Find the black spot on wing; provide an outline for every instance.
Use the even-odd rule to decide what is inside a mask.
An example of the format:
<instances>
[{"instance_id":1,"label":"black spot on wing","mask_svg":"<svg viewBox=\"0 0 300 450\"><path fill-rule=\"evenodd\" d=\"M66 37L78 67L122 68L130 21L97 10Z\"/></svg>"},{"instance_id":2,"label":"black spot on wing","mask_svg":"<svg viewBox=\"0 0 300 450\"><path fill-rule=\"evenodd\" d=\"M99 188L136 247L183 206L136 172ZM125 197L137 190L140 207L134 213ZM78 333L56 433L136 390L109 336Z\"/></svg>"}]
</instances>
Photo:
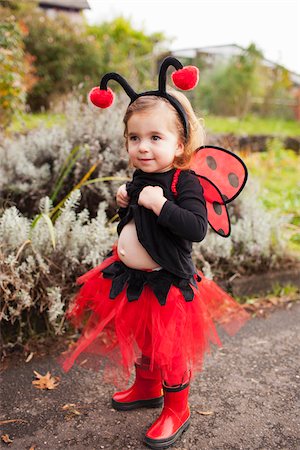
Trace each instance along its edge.
<instances>
[{"instance_id":1,"label":"black spot on wing","mask_svg":"<svg viewBox=\"0 0 300 450\"><path fill-rule=\"evenodd\" d=\"M206 162L209 168L213 170L215 170L217 168L217 164L215 158L214 158L211 156L207 156L206 158Z\"/></svg>"},{"instance_id":2,"label":"black spot on wing","mask_svg":"<svg viewBox=\"0 0 300 450\"><path fill-rule=\"evenodd\" d=\"M213 203L213 208L215 212L217 215L221 215L222 213L222 207L220 203L215 201Z\"/></svg>"},{"instance_id":3,"label":"black spot on wing","mask_svg":"<svg viewBox=\"0 0 300 450\"><path fill-rule=\"evenodd\" d=\"M239 180L238 176L234 173L232 172L228 174L228 179L231 186L236 188L237 187L239 186Z\"/></svg>"}]
</instances>

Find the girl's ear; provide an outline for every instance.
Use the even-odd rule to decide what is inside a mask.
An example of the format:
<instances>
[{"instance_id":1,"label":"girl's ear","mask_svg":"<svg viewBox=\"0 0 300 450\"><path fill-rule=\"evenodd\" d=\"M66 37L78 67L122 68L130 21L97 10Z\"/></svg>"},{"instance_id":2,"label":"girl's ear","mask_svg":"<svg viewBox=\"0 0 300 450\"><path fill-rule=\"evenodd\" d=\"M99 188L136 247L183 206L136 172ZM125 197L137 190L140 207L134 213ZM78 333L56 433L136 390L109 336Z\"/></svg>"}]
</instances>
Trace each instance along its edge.
<instances>
[{"instance_id":1,"label":"girl's ear","mask_svg":"<svg viewBox=\"0 0 300 450\"><path fill-rule=\"evenodd\" d=\"M184 144L182 142L178 142L177 148L175 154L176 157L178 157L182 155L184 151Z\"/></svg>"}]
</instances>

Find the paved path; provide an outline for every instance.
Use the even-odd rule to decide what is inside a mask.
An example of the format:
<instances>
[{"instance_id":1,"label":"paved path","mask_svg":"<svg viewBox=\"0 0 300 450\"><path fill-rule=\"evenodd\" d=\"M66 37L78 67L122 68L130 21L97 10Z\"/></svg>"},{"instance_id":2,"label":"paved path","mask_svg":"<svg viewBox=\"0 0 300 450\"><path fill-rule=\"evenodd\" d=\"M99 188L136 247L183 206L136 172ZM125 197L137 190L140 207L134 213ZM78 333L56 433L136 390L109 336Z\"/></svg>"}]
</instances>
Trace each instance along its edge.
<instances>
[{"instance_id":1,"label":"paved path","mask_svg":"<svg viewBox=\"0 0 300 450\"><path fill-rule=\"evenodd\" d=\"M218 349L206 360L205 371L194 381L191 390L192 425L173 448L177 450L300 450L299 394L300 390L299 356L300 328L300 302L288 309L280 309L272 313L266 318L253 319L233 338L221 335L224 348ZM11 449L26 450L33 446L34 450L84 449L93 450L103 449L122 450L130 449L145 450L142 441L144 433L158 414L158 410L140 410L128 412L117 412L110 408L110 398L114 388L101 384L99 374L77 368L62 377L59 387L53 391L39 391L32 386L33 369L44 374L47 370L56 375L62 374L53 357L35 358L26 364L21 361L12 363L2 374L2 404L0 419L24 419L24 423L16 422L4 425L1 434L7 433L13 441ZM70 416L62 409L63 405L74 403L82 414ZM200 411L212 411L211 415L201 415ZM8 448L8 444L0 443L1 448Z\"/></svg>"}]
</instances>

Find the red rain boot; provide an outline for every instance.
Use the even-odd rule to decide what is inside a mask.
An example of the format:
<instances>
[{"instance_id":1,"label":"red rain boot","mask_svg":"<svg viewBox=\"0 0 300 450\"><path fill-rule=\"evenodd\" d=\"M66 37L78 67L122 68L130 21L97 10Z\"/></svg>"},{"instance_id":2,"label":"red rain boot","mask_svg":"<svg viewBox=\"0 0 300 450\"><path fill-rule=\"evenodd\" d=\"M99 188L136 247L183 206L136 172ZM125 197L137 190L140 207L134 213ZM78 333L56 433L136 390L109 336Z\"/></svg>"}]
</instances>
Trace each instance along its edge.
<instances>
[{"instance_id":1,"label":"red rain boot","mask_svg":"<svg viewBox=\"0 0 300 450\"><path fill-rule=\"evenodd\" d=\"M173 444L190 425L190 412L188 404L189 386L189 381L184 384L174 387L167 386L163 383L164 397L164 407L161 414L146 433L144 442L152 449L163 449L168 447Z\"/></svg>"},{"instance_id":2,"label":"red rain boot","mask_svg":"<svg viewBox=\"0 0 300 450\"><path fill-rule=\"evenodd\" d=\"M143 407L153 408L162 406L163 402L163 393L162 388L161 373L159 369L149 370L149 365L135 363L136 377L134 384L128 389L122 392L115 393L112 398L112 405L115 410L130 410Z\"/></svg>"}]
</instances>

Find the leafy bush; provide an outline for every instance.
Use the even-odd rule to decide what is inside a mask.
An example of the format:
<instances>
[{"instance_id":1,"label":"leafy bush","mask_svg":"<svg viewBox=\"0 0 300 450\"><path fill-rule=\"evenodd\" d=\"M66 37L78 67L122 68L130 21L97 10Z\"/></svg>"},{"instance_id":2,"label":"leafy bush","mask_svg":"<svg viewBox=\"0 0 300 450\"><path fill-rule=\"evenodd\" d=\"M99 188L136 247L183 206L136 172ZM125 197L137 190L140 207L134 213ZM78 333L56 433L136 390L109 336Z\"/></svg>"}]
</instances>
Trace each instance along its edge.
<instances>
[{"instance_id":1,"label":"leafy bush","mask_svg":"<svg viewBox=\"0 0 300 450\"><path fill-rule=\"evenodd\" d=\"M11 15L2 19L0 23L0 71L1 75L0 82L0 128L5 128L10 122L14 114L19 111L23 111L25 107L27 89L34 84L35 80L33 73L32 60L29 55L25 52L23 40L27 32L26 28L23 23L15 21L15 17ZM0 15L2 11L0 7Z\"/></svg>"},{"instance_id":2,"label":"leafy bush","mask_svg":"<svg viewBox=\"0 0 300 450\"><path fill-rule=\"evenodd\" d=\"M12 345L26 341L33 334L49 332L61 333L64 329L63 325L66 306L74 289L75 277L92 266L98 265L111 247L116 237L107 224L104 202L99 205L97 217L89 220L89 212L85 209L77 214L74 210L80 198L80 191L74 191L66 202L59 217L53 226L56 244L54 249L50 240L49 223L45 220L40 220L33 228L31 220L21 215L15 206L5 210L0 220L0 239L3 243L0 254L1 280L1 296L2 300L0 321L2 322L2 337L5 343ZM51 203L47 197L41 200L41 211L44 215L48 214L51 207Z\"/></svg>"},{"instance_id":3,"label":"leafy bush","mask_svg":"<svg viewBox=\"0 0 300 450\"><path fill-rule=\"evenodd\" d=\"M23 19L28 26L29 32L24 41L27 50L35 59L35 64L38 81L28 95L27 102L33 111L38 110L42 107L49 108L51 102L60 98L65 94L71 92L73 87L79 89L87 85L91 87L99 77L99 73L101 73L101 50L93 38L85 33L84 28L82 30L74 29L74 25L66 18L62 15L58 15L54 21L41 12L34 11Z\"/></svg>"},{"instance_id":4,"label":"leafy bush","mask_svg":"<svg viewBox=\"0 0 300 450\"><path fill-rule=\"evenodd\" d=\"M257 181L249 180L242 194L229 205L229 215L231 219L232 231L229 238L222 238L210 229L203 243L194 244L194 255L196 259L205 264L205 270L219 278L248 274L266 272L272 269L279 268L282 263L286 264L293 259L287 249L287 239L283 234L284 227L288 224L290 217L279 216L265 208L259 197L261 187Z\"/></svg>"}]
</instances>

